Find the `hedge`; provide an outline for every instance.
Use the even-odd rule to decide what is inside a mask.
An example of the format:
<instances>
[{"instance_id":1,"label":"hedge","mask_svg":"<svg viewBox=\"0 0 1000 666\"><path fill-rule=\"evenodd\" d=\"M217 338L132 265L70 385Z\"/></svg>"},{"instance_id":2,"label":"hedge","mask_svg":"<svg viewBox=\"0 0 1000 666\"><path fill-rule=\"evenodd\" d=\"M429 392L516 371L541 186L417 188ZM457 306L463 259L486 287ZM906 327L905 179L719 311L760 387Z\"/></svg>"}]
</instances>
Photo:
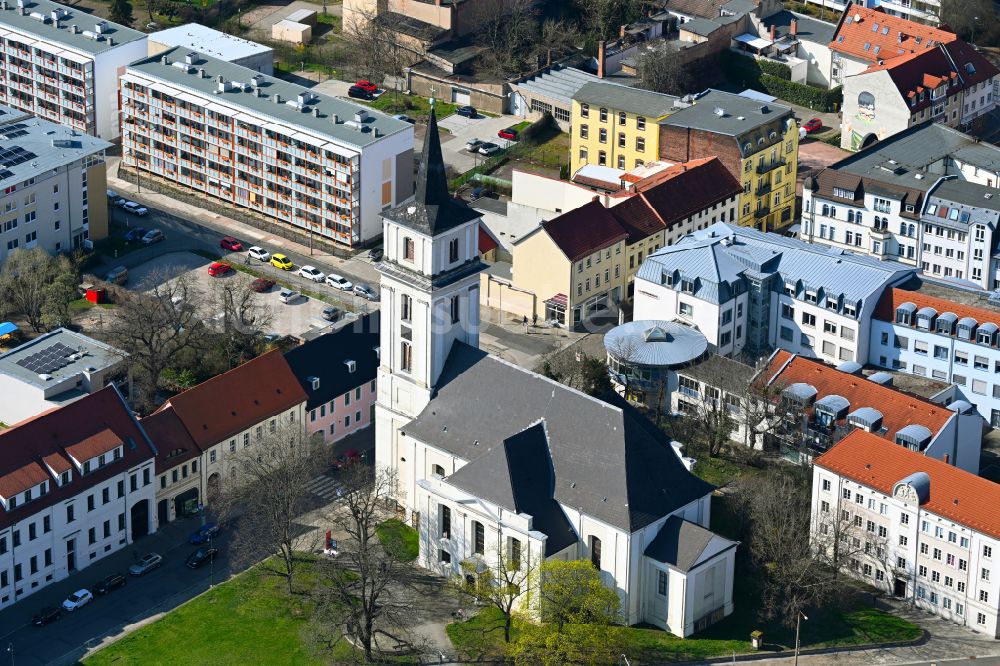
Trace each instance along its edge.
<instances>
[{"instance_id":1,"label":"hedge","mask_svg":"<svg viewBox=\"0 0 1000 666\"><path fill-rule=\"evenodd\" d=\"M720 61L720 65L727 76L734 83L773 95L785 101L826 112L837 111L842 102L842 87L829 90L790 81L790 69L785 64L740 55L731 51L722 51Z\"/></svg>"}]
</instances>

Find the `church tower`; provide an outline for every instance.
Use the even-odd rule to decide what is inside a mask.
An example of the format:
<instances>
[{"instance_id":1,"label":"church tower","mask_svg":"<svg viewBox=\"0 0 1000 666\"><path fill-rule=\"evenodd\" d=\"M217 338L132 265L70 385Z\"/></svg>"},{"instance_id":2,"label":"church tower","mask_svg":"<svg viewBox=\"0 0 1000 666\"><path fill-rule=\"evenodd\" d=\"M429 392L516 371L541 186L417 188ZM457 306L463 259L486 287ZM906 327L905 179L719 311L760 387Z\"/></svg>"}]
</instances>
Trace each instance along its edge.
<instances>
[{"instance_id":1,"label":"church tower","mask_svg":"<svg viewBox=\"0 0 1000 666\"><path fill-rule=\"evenodd\" d=\"M378 266L380 276L381 324L376 413L376 465L396 470L400 488L408 488L412 481L425 477L424 470L416 469L401 442L400 429L421 412L428 403L455 340L478 347L479 319L479 274L484 266L479 258L479 214L449 194L433 105L419 165L415 198L383 213L384 255ZM398 497L400 503L407 507L413 498Z\"/></svg>"}]
</instances>

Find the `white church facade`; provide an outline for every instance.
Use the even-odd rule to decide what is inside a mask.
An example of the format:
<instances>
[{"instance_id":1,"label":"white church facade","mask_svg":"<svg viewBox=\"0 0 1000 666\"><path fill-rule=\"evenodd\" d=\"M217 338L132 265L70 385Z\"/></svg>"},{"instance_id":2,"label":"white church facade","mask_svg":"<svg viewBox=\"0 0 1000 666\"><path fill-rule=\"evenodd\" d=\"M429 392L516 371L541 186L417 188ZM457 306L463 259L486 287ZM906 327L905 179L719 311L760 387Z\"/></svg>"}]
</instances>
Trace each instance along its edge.
<instances>
[{"instance_id":1,"label":"white church facade","mask_svg":"<svg viewBox=\"0 0 1000 666\"><path fill-rule=\"evenodd\" d=\"M419 169L415 199L383 214L385 254L381 263L382 318L376 412L376 465L396 472L396 500L420 535L420 564L445 576L463 576L463 562L480 571L503 560L530 569L545 559L589 559L622 599L623 620L629 624L649 623L686 637L731 613L736 543L709 531L712 486L689 473L662 432L617 396L597 399L479 351L479 216L448 194L435 117L432 113Z\"/></svg>"}]
</instances>

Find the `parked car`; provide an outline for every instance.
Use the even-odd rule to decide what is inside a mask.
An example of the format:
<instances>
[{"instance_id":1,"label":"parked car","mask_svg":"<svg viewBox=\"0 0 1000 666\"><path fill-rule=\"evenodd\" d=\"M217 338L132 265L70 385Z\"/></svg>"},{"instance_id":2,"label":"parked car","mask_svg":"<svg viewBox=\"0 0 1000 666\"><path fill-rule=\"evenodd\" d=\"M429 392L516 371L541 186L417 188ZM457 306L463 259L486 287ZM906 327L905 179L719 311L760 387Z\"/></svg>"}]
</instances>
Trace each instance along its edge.
<instances>
[{"instance_id":1,"label":"parked car","mask_svg":"<svg viewBox=\"0 0 1000 666\"><path fill-rule=\"evenodd\" d=\"M254 292L261 293L269 291L275 285L275 281L265 278L256 278L251 284L251 288Z\"/></svg>"},{"instance_id":2,"label":"parked car","mask_svg":"<svg viewBox=\"0 0 1000 666\"><path fill-rule=\"evenodd\" d=\"M161 230L157 229L153 229L144 234L141 240L142 244L149 245L157 243L165 240L165 236Z\"/></svg>"},{"instance_id":3,"label":"parked car","mask_svg":"<svg viewBox=\"0 0 1000 666\"><path fill-rule=\"evenodd\" d=\"M341 470L346 468L361 461L362 459L360 451L356 449L351 449L337 456L332 463L333 470Z\"/></svg>"},{"instance_id":4,"label":"parked car","mask_svg":"<svg viewBox=\"0 0 1000 666\"><path fill-rule=\"evenodd\" d=\"M272 265L283 270L291 270L294 266L293 262L284 254L274 254L270 260L271 265Z\"/></svg>"},{"instance_id":5,"label":"parked car","mask_svg":"<svg viewBox=\"0 0 1000 666\"><path fill-rule=\"evenodd\" d=\"M326 278L325 274L316 268L310 265L305 265L298 270L296 274L312 281L321 283Z\"/></svg>"},{"instance_id":6,"label":"parked car","mask_svg":"<svg viewBox=\"0 0 1000 666\"><path fill-rule=\"evenodd\" d=\"M62 609L68 612L72 612L81 608L87 604L93 599L93 595L89 590L81 589L69 595L66 600L62 603Z\"/></svg>"},{"instance_id":7,"label":"parked car","mask_svg":"<svg viewBox=\"0 0 1000 666\"><path fill-rule=\"evenodd\" d=\"M802 128L808 133L813 133L821 129L823 125L822 119L815 117L803 123Z\"/></svg>"},{"instance_id":8,"label":"parked car","mask_svg":"<svg viewBox=\"0 0 1000 666\"><path fill-rule=\"evenodd\" d=\"M37 626L43 626L56 621L61 617L61 609L53 606L42 608L33 618L32 623Z\"/></svg>"},{"instance_id":9,"label":"parked car","mask_svg":"<svg viewBox=\"0 0 1000 666\"><path fill-rule=\"evenodd\" d=\"M291 303L297 300L301 295L296 291L289 289L282 289L280 293L279 297L282 303L287 304Z\"/></svg>"},{"instance_id":10,"label":"parked car","mask_svg":"<svg viewBox=\"0 0 1000 666\"><path fill-rule=\"evenodd\" d=\"M324 320L331 322L335 322L342 318L344 313L340 308L333 306L328 306L323 309L321 315Z\"/></svg>"},{"instance_id":11,"label":"parked car","mask_svg":"<svg viewBox=\"0 0 1000 666\"><path fill-rule=\"evenodd\" d=\"M238 252L242 251L243 247L242 243L232 236L225 236L220 241L220 247L231 251Z\"/></svg>"},{"instance_id":12,"label":"parked car","mask_svg":"<svg viewBox=\"0 0 1000 666\"><path fill-rule=\"evenodd\" d=\"M377 92L378 88L375 84L367 80L361 79L363 80L359 80L355 83L355 87L357 87L367 91L373 94Z\"/></svg>"},{"instance_id":13,"label":"parked car","mask_svg":"<svg viewBox=\"0 0 1000 666\"><path fill-rule=\"evenodd\" d=\"M113 284L124 285L128 279L128 269L124 266L116 266L109 271L105 276L105 281Z\"/></svg>"},{"instance_id":14,"label":"parked car","mask_svg":"<svg viewBox=\"0 0 1000 666\"><path fill-rule=\"evenodd\" d=\"M112 574L99 581L94 587L92 591L94 595L106 595L115 590L125 586L128 583L126 577L120 574Z\"/></svg>"},{"instance_id":15,"label":"parked car","mask_svg":"<svg viewBox=\"0 0 1000 666\"><path fill-rule=\"evenodd\" d=\"M122 207L125 211L141 217L146 215L148 211L145 207L135 202L130 201L125 203Z\"/></svg>"},{"instance_id":16,"label":"parked car","mask_svg":"<svg viewBox=\"0 0 1000 666\"><path fill-rule=\"evenodd\" d=\"M209 522L197 529L189 538L189 543L196 545L206 543L217 536L220 530L219 526L215 523Z\"/></svg>"},{"instance_id":17,"label":"parked car","mask_svg":"<svg viewBox=\"0 0 1000 666\"><path fill-rule=\"evenodd\" d=\"M475 201L479 199L488 194L488 188L485 186L477 186L472 189L471 195L471 200Z\"/></svg>"},{"instance_id":18,"label":"parked car","mask_svg":"<svg viewBox=\"0 0 1000 666\"><path fill-rule=\"evenodd\" d=\"M113 203L117 201L120 197L117 192L109 188L106 191L108 200Z\"/></svg>"},{"instance_id":19,"label":"parked car","mask_svg":"<svg viewBox=\"0 0 1000 666\"><path fill-rule=\"evenodd\" d=\"M457 108L455 111L456 114L462 116L469 118L473 118L477 117L477 110L473 107L469 105L465 105Z\"/></svg>"},{"instance_id":20,"label":"parked car","mask_svg":"<svg viewBox=\"0 0 1000 666\"><path fill-rule=\"evenodd\" d=\"M269 252L262 248L258 246L253 246L248 249L248 254L251 258L259 260L259 261L268 262L271 260L271 256Z\"/></svg>"},{"instance_id":21,"label":"parked car","mask_svg":"<svg viewBox=\"0 0 1000 666\"><path fill-rule=\"evenodd\" d=\"M495 143L489 142L487 143L483 143L478 150L479 153L485 156L491 156L501 152L501 147Z\"/></svg>"},{"instance_id":22,"label":"parked car","mask_svg":"<svg viewBox=\"0 0 1000 666\"><path fill-rule=\"evenodd\" d=\"M351 86L348 91L348 96L352 98L360 99L369 101L374 99L373 93L362 88L355 86Z\"/></svg>"},{"instance_id":23,"label":"parked car","mask_svg":"<svg viewBox=\"0 0 1000 666\"><path fill-rule=\"evenodd\" d=\"M200 548L190 554L186 561L186 566L192 569L196 569L213 560L218 551L214 548Z\"/></svg>"},{"instance_id":24,"label":"parked car","mask_svg":"<svg viewBox=\"0 0 1000 666\"><path fill-rule=\"evenodd\" d=\"M353 287L352 283L342 276L335 274L330 274L326 276L325 281L327 285L332 286L343 291L351 291Z\"/></svg>"},{"instance_id":25,"label":"parked car","mask_svg":"<svg viewBox=\"0 0 1000 666\"><path fill-rule=\"evenodd\" d=\"M516 129L510 128L506 128L498 131L498 137L504 139L514 141L518 141L518 133Z\"/></svg>"},{"instance_id":26,"label":"parked car","mask_svg":"<svg viewBox=\"0 0 1000 666\"><path fill-rule=\"evenodd\" d=\"M416 120L404 114L395 114L392 118L411 124L415 124Z\"/></svg>"},{"instance_id":27,"label":"parked car","mask_svg":"<svg viewBox=\"0 0 1000 666\"><path fill-rule=\"evenodd\" d=\"M480 146L482 146L484 142L477 138L473 138L468 140L465 146L465 149L470 152L477 152Z\"/></svg>"},{"instance_id":28,"label":"parked car","mask_svg":"<svg viewBox=\"0 0 1000 666\"><path fill-rule=\"evenodd\" d=\"M142 237L146 234L148 230L142 227L132 227L123 234L123 240L128 243L137 242L141 241Z\"/></svg>"},{"instance_id":29,"label":"parked car","mask_svg":"<svg viewBox=\"0 0 1000 666\"><path fill-rule=\"evenodd\" d=\"M367 255L369 260L374 261L379 261L383 258L384 254L383 250L380 248L373 248L368 251Z\"/></svg>"},{"instance_id":30,"label":"parked car","mask_svg":"<svg viewBox=\"0 0 1000 666\"><path fill-rule=\"evenodd\" d=\"M353 293L356 295L371 301L374 301L378 299L378 295L372 287L364 283L354 284Z\"/></svg>"},{"instance_id":31,"label":"parked car","mask_svg":"<svg viewBox=\"0 0 1000 666\"><path fill-rule=\"evenodd\" d=\"M156 553L148 553L135 563L129 567L129 573L134 576L142 576L159 567L162 563L162 557Z\"/></svg>"},{"instance_id":32,"label":"parked car","mask_svg":"<svg viewBox=\"0 0 1000 666\"><path fill-rule=\"evenodd\" d=\"M231 266L223 262L213 262L208 268L208 275L214 277L220 277L224 276L233 270Z\"/></svg>"}]
</instances>

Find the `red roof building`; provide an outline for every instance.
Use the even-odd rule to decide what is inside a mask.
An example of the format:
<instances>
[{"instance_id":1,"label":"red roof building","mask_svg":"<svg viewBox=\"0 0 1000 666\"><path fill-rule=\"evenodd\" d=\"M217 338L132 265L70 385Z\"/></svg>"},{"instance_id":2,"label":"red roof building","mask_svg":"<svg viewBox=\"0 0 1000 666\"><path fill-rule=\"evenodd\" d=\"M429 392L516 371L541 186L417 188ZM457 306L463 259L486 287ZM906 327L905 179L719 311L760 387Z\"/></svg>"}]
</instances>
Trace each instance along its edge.
<instances>
[{"instance_id":1,"label":"red roof building","mask_svg":"<svg viewBox=\"0 0 1000 666\"><path fill-rule=\"evenodd\" d=\"M852 5L842 15L832 40L829 45L832 51L865 62L874 63L906 54L924 52L941 43L946 43L956 39L956 35L945 30L914 22L904 18L892 16L880 10L866 8L859 5Z\"/></svg>"}]
</instances>

